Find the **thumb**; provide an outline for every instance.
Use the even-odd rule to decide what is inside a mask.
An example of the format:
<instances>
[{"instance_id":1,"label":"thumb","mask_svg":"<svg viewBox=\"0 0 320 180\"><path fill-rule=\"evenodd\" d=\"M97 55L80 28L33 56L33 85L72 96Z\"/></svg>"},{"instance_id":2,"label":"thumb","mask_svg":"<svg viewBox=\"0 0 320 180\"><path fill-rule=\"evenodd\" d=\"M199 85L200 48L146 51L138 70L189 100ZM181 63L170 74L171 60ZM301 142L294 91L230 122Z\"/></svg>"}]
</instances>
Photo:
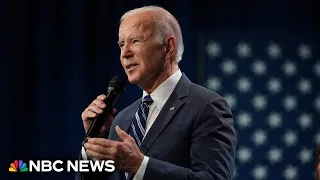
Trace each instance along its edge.
<instances>
[{"instance_id":1,"label":"thumb","mask_svg":"<svg viewBox=\"0 0 320 180\"><path fill-rule=\"evenodd\" d=\"M115 127L115 129L119 137L125 142L131 141L130 140L131 136L126 133L126 132L121 129L120 128L118 125Z\"/></svg>"}]
</instances>

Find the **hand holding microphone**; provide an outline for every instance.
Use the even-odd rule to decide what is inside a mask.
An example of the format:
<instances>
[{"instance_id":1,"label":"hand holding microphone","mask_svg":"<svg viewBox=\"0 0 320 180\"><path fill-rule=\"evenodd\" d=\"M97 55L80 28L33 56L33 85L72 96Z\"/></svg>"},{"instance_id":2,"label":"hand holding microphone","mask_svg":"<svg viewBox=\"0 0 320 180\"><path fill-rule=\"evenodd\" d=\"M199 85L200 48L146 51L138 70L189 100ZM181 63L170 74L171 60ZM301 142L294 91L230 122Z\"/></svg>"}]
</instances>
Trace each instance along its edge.
<instances>
[{"instance_id":1,"label":"hand holding microphone","mask_svg":"<svg viewBox=\"0 0 320 180\"><path fill-rule=\"evenodd\" d=\"M85 131L85 133L87 133L93 121L100 115L101 115L104 110L105 107L106 109L106 105L104 101L106 101L107 97L105 96L107 95L101 94L84 110L81 116L82 118ZM99 135L98 133L98 137L100 137L104 136L110 127L113 120L113 116L116 112L116 110L117 109L113 108L113 114L108 114L107 119L106 117L105 122L101 129Z\"/></svg>"},{"instance_id":2,"label":"hand holding microphone","mask_svg":"<svg viewBox=\"0 0 320 180\"><path fill-rule=\"evenodd\" d=\"M104 94L98 96L83 112L81 116L83 121L84 127L86 134L86 139L92 137L101 137L105 135L109 130L113 120L113 116L116 112L116 110L113 106L119 94L123 91L124 91L125 85L125 78L123 77L122 77L117 76L113 77L108 86L108 90L105 96Z\"/></svg>"}]
</instances>

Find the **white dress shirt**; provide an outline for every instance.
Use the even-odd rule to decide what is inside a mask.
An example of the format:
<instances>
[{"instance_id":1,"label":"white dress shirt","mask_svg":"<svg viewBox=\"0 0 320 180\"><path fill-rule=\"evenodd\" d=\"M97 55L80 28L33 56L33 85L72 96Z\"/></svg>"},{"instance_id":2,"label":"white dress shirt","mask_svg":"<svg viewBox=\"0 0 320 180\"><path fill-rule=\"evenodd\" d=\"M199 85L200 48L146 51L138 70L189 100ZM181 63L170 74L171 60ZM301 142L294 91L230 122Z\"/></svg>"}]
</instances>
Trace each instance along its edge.
<instances>
[{"instance_id":1,"label":"white dress shirt","mask_svg":"<svg viewBox=\"0 0 320 180\"><path fill-rule=\"evenodd\" d=\"M176 72L170 77L158 86L150 95L153 101L153 102L149 107L149 111L145 129L146 134L145 132L144 138L146 136L152 125L165 104L175 88L182 75L180 69ZM142 163L137 172L134 176L133 180L143 180L143 179L149 159L149 157L145 156L142 162ZM82 150L82 155L83 159L87 159L87 156L85 151L83 147ZM142 99L149 94L145 91L144 90L143 93Z\"/></svg>"},{"instance_id":2,"label":"white dress shirt","mask_svg":"<svg viewBox=\"0 0 320 180\"><path fill-rule=\"evenodd\" d=\"M145 128L146 132L144 136L145 137L150 129L155 120L170 96L175 88L182 75L180 69L176 72L170 77L158 86L150 95L153 101L153 102L149 107L149 112ZM150 158L146 156L145 155L142 163L134 177L133 180L143 180L143 179L145 172L149 159ZM148 93L144 91L143 90L143 95L142 100Z\"/></svg>"}]
</instances>

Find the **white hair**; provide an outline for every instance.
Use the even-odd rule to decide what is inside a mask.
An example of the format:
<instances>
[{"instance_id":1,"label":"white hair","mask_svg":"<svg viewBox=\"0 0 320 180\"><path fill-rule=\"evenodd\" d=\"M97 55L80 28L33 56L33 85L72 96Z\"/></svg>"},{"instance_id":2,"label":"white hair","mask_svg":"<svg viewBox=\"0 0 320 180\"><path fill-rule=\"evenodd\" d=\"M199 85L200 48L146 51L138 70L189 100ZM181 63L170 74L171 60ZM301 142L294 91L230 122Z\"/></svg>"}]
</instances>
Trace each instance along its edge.
<instances>
[{"instance_id":1,"label":"white hair","mask_svg":"<svg viewBox=\"0 0 320 180\"><path fill-rule=\"evenodd\" d=\"M180 26L178 22L174 16L169 12L163 8L158 6L143 6L145 7L138 8L131 10L130 10L123 14L123 15L120 20L120 24L126 17L141 13L149 11L155 11L160 12L160 16L156 16L156 22L155 20L156 26L156 36L155 38L156 42L162 44L167 36L172 34L175 36L177 43L177 49L176 53L175 60L178 64L181 60L183 55L184 49L184 47L182 35Z\"/></svg>"}]
</instances>

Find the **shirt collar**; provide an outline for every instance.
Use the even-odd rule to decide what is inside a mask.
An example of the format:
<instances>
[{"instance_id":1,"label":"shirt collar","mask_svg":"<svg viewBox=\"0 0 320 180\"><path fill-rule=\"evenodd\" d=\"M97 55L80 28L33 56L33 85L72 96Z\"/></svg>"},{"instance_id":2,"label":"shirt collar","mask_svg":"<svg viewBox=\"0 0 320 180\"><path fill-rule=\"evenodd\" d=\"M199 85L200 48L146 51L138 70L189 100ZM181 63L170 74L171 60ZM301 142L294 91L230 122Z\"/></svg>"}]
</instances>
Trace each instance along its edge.
<instances>
[{"instance_id":1,"label":"shirt collar","mask_svg":"<svg viewBox=\"0 0 320 180\"><path fill-rule=\"evenodd\" d=\"M150 95L153 100L154 101L152 105L154 104L161 109L169 97L172 93L176 86L182 75L182 74L179 68L177 72L176 72L166 80L159 85ZM143 95L142 100L148 94L147 92L143 90Z\"/></svg>"}]
</instances>

